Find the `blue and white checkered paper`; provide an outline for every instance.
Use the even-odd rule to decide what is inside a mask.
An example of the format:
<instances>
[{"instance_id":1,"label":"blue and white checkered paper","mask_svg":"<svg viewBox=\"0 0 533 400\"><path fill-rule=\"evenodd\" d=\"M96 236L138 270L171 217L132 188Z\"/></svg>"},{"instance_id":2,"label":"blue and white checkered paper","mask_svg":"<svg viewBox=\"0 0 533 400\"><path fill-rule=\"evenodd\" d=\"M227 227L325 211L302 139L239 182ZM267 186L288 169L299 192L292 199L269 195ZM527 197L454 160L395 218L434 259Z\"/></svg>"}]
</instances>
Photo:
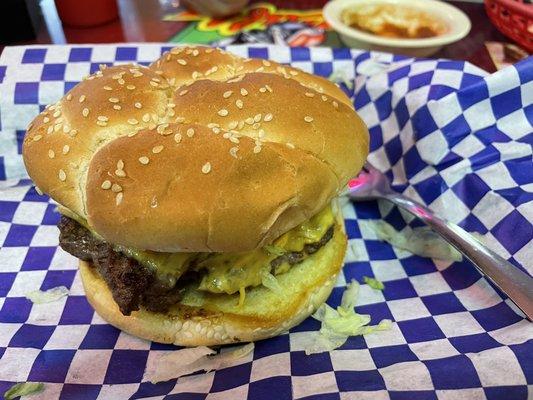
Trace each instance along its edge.
<instances>
[{"instance_id":1,"label":"blue and white checkered paper","mask_svg":"<svg viewBox=\"0 0 533 400\"><path fill-rule=\"evenodd\" d=\"M379 241L361 220L384 217L399 230L407 224L398 210L376 202L343 205L351 247L341 277L328 303L338 305L346 281L372 275L387 285L383 293L362 285L358 312L371 314L374 323L386 317L394 320L392 330L349 339L342 348L328 353L306 356L303 350L319 324L311 318L282 336L256 343L254 352L225 369L180 378L156 385L141 381L148 358L176 347L146 342L112 328L95 314L84 297L75 259L58 248L57 214L48 197L38 195L25 174L20 153L26 126L45 105L56 100L101 63L151 62L169 47L157 44L134 45L7 47L0 58L0 285L0 393L19 381L43 381L47 389L34 399L243 399L524 399L533 397L533 327L502 294L488 283L469 263L435 261L408 254ZM482 232L488 244L507 259L533 273L533 160L533 58L491 76L464 62L413 59L383 54L341 49L234 46L228 49L242 56L270 58L326 77L336 73L355 81L354 103L371 131L371 161L392 179L397 189L429 205L434 210L471 231ZM27 292L64 285L70 289L69 296L53 303L34 305L24 298Z\"/></svg>"}]
</instances>

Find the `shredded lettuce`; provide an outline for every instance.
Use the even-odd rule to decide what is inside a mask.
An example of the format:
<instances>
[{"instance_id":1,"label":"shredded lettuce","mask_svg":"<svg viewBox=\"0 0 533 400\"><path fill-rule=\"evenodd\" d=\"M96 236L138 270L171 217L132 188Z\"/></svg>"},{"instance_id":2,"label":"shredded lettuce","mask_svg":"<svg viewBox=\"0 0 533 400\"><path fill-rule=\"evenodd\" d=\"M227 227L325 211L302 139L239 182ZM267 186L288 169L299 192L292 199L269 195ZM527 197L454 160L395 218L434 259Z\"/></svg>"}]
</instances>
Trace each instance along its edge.
<instances>
[{"instance_id":1,"label":"shredded lettuce","mask_svg":"<svg viewBox=\"0 0 533 400\"><path fill-rule=\"evenodd\" d=\"M45 291L38 290L26 293L26 298L36 304L48 303L56 301L68 295L69 291L65 286L60 286L49 289Z\"/></svg>"},{"instance_id":2,"label":"shredded lettuce","mask_svg":"<svg viewBox=\"0 0 533 400\"><path fill-rule=\"evenodd\" d=\"M376 290L384 290L385 287L383 283L377 279L366 276L363 276L363 279L364 283L368 284L370 287Z\"/></svg>"},{"instance_id":3,"label":"shredded lettuce","mask_svg":"<svg viewBox=\"0 0 533 400\"><path fill-rule=\"evenodd\" d=\"M204 371L208 372L226 367L235 360L246 356L252 352L254 348L254 344L250 343L229 351L215 355L216 351L204 346L193 348L186 348L181 350L164 352L157 352L150 356L144 373L143 380L156 384L155 383L166 381L190 374L197 371Z\"/></svg>"},{"instance_id":4,"label":"shredded lettuce","mask_svg":"<svg viewBox=\"0 0 533 400\"><path fill-rule=\"evenodd\" d=\"M327 79L335 83L340 82L344 83L346 87L350 90L354 89L354 84L353 80L349 79L347 71L335 70Z\"/></svg>"},{"instance_id":5,"label":"shredded lettuce","mask_svg":"<svg viewBox=\"0 0 533 400\"><path fill-rule=\"evenodd\" d=\"M262 275L262 282L263 286L264 286L272 291L278 295L282 293L282 289L278 281L274 275L267 271L264 271Z\"/></svg>"},{"instance_id":6,"label":"shredded lettuce","mask_svg":"<svg viewBox=\"0 0 533 400\"><path fill-rule=\"evenodd\" d=\"M23 396L28 396L42 392L44 389L44 384L39 382L26 382L22 383L18 383L14 385L4 393L4 400L11 400Z\"/></svg>"},{"instance_id":7,"label":"shredded lettuce","mask_svg":"<svg viewBox=\"0 0 533 400\"><path fill-rule=\"evenodd\" d=\"M372 326L368 325L371 319L369 315L357 314L354 309L356 303L359 290L359 284L354 280L348 285L342 297L340 306L335 309L326 304L322 304L312 317L322 322L318 337L310 347L305 350L306 354L314 354L333 350L343 345L350 336L364 335L378 331L390 329L391 325L391 320L383 320L377 325Z\"/></svg>"},{"instance_id":8,"label":"shredded lettuce","mask_svg":"<svg viewBox=\"0 0 533 400\"><path fill-rule=\"evenodd\" d=\"M264 248L269 254L279 256L283 255L285 252L285 250L281 247L273 245L268 245L264 246Z\"/></svg>"},{"instance_id":9,"label":"shredded lettuce","mask_svg":"<svg viewBox=\"0 0 533 400\"><path fill-rule=\"evenodd\" d=\"M414 229L408 226L401 231L396 231L394 227L382 220L360 220L359 223L364 224L376 233L378 239L388 242L395 247L423 257L427 257L441 260L458 261L462 261L462 255L436 233L426 226L415 228Z\"/></svg>"}]
</instances>

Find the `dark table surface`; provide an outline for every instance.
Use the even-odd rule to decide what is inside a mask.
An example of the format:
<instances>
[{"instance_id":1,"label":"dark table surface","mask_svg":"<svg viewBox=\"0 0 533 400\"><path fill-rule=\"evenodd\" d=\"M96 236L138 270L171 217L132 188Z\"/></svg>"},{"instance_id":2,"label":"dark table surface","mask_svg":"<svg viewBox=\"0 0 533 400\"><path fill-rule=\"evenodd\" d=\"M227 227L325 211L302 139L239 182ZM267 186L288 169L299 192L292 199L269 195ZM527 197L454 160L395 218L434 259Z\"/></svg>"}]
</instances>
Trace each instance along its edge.
<instances>
[{"instance_id":1,"label":"dark table surface","mask_svg":"<svg viewBox=\"0 0 533 400\"><path fill-rule=\"evenodd\" d=\"M104 25L90 28L79 28L63 27L57 15L53 0L42 0L41 4L44 20L37 33L37 37L34 41L14 44L89 43L140 42L165 42L185 27L185 23L179 22L162 21L162 17L169 12L176 11L176 2L156 0L117 0L119 5L120 19ZM457 1L450 2L465 12L472 21L472 29L468 36L462 40L446 47L434 56L457 60L465 60L490 72L496 71L484 44L487 41L507 41L505 37L492 25L487 16L482 3L473 3ZM324 0L268 0L278 7L298 9L320 8L327 2Z\"/></svg>"}]
</instances>

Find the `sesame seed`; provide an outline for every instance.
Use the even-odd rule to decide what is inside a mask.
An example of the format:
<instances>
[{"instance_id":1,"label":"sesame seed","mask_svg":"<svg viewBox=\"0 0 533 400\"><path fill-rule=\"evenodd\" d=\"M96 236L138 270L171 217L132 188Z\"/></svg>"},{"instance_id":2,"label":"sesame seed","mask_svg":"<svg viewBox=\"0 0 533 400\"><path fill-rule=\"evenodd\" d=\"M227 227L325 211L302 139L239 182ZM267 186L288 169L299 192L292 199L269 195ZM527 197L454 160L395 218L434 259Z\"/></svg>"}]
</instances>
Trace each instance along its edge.
<instances>
[{"instance_id":1,"label":"sesame seed","mask_svg":"<svg viewBox=\"0 0 533 400\"><path fill-rule=\"evenodd\" d=\"M114 103L118 103L120 100L118 98L112 97L108 99L109 102Z\"/></svg>"},{"instance_id":2,"label":"sesame seed","mask_svg":"<svg viewBox=\"0 0 533 400\"><path fill-rule=\"evenodd\" d=\"M260 152L262 147L260 145L256 145L253 150L253 153L256 154Z\"/></svg>"},{"instance_id":3,"label":"sesame seed","mask_svg":"<svg viewBox=\"0 0 533 400\"><path fill-rule=\"evenodd\" d=\"M240 90L241 95L244 96L248 95L248 91L246 89L242 88Z\"/></svg>"},{"instance_id":4,"label":"sesame seed","mask_svg":"<svg viewBox=\"0 0 533 400\"><path fill-rule=\"evenodd\" d=\"M222 116L226 116L228 115L228 111L226 109L222 109L217 112L218 114L218 115Z\"/></svg>"},{"instance_id":5,"label":"sesame seed","mask_svg":"<svg viewBox=\"0 0 533 400\"><path fill-rule=\"evenodd\" d=\"M83 103L85 101L86 97L85 95L81 95L78 100L80 102L78 103Z\"/></svg>"},{"instance_id":6,"label":"sesame seed","mask_svg":"<svg viewBox=\"0 0 533 400\"><path fill-rule=\"evenodd\" d=\"M66 125L64 125L62 130L63 130L64 133L69 133L71 129L70 126Z\"/></svg>"},{"instance_id":7,"label":"sesame seed","mask_svg":"<svg viewBox=\"0 0 533 400\"><path fill-rule=\"evenodd\" d=\"M108 86L104 86L103 89L109 91L113 90L112 89L112 87Z\"/></svg>"},{"instance_id":8,"label":"sesame seed","mask_svg":"<svg viewBox=\"0 0 533 400\"><path fill-rule=\"evenodd\" d=\"M132 125L134 125L138 124L138 120L136 119L128 119L128 121L127 122Z\"/></svg>"},{"instance_id":9,"label":"sesame seed","mask_svg":"<svg viewBox=\"0 0 533 400\"><path fill-rule=\"evenodd\" d=\"M192 79L197 79L200 75L198 71L194 71L192 74Z\"/></svg>"},{"instance_id":10,"label":"sesame seed","mask_svg":"<svg viewBox=\"0 0 533 400\"><path fill-rule=\"evenodd\" d=\"M62 113L58 110L54 112L53 117L56 118L60 116L61 114Z\"/></svg>"},{"instance_id":11,"label":"sesame seed","mask_svg":"<svg viewBox=\"0 0 533 400\"><path fill-rule=\"evenodd\" d=\"M152 148L152 153L156 154L161 152L163 150L164 146L163 145L159 145Z\"/></svg>"},{"instance_id":12,"label":"sesame seed","mask_svg":"<svg viewBox=\"0 0 533 400\"><path fill-rule=\"evenodd\" d=\"M304 119L304 121L309 123L313 121L313 118L309 116L305 116Z\"/></svg>"},{"instance_id":13,"label":"sesame seed","mask_svg":"<svg viewBox=\"0 0 533 400\"><path fill-rule=\"evenodd\" d=\"M232 95L233 91L229 90L231 91L228 91L224 92L223 96L224 98L228 98Z\"/></svg>"},{"instance_id":14,"label":"sesame seed","mask_svg":"<svg viewBox=\"0 0 533 400\"><path fill-rule=\"evenodd\" d=\"M102 182L101 187L102 189L106 190L110 189L112 184L111 183L109 180L106 180Z\"/></svg>"},{"instance_id":15,"label":"sesame seed","mask_svg":"<svg viewBox=\"0 0 533 400\"><path fill-rule=\"evenodd\" d=\"M111 187L111 190L116 193L120 192L122 191L122 187L118 184L114 183Z\"/></svg>"},{"instance_id":16,"label":"sesame seed","mask_svg":"<svg viewBox=\"0 0 533 400\"><path fill-rule=\"evenodd\" d=\"M98 122L99 121L106 122L110 119L108 117L100 115L100 116L97 117Z\"/></svg>"},{"instance_id":17,"label":"sesame seed","mask_svg":"<svg viewBox=\"0 0 533 400\"><path fill-rule=\"evenodd\" d=\"M125 83L124 79L120 78L117 82L121 85L123 85Z\"/></svg>"},{"instance_id":18,"label":"sesame seed","mask_svg":"<svg viewBox=\"0 0 533 400\"><path fill-rule=\"evenodd\" d=\"M294 144L293 144L289 142L287 142L286 145L288 147L292 149L296 148L295 147Z\"/></svg>"},{"instance_id":19,"label":"sesame seed","mask_svg":"<svg viewBox=\"0 0 533 400\"><path fill-rule=\"evenodd\" d=\"M121 177L126 177L126 174L124 170L118 169L116 170L115 171L115 175Z\"/></svg>"},{"instance_id":20,"label":"sesame seed","mask_svg":"<svg viewBox=\"0 0 533 400\"><path fill-rule=\"evenodd\" d=\"M272 93L273 91L271 87L267 84L266 83L265 87L268 91Z\"/></svg>"},{"instance_id":21,"label":"sesame seed","mask_svg":"<svg viewBox=\"0 0 533 400\"><path fill-rule=\"evenodd\" d=\"M129 90L134 90L136 87L135 86L130 84L131 85L128 85L125 87Z\"/></svg>"},{"instance_id":22,"label":"sesame seed","mask_svg":"<svg viewBox=\"0 0 533 400\"><path fill-rule=\"evenodd\" d=\"M33 137L34 142L35 141L39 141L42 137L42 135L38 135L40 134L36 135Z\"/></svg>"},{"instance_id":23,"label":"sesame seed","mask_svg":"<svg viewBox=\"0 0 533 400\"><path fill-rule=\"evenodd\" d=\"M243 108L243 104L242 100L238 99L235 104L236 104L237 108L241 109Z\"/></svg>"},{"instance_id":24,"label":"sesame seed","mask_svg":"<svg viewBox=\"0 0 533 400\"><path fill-rule=\"evenodd\" d=\"M260 122L262 117L262 114L258 113L260 114L256 114L253 119L254 119L254 122Z\"/></svg>"},{"instance_id":25,"label":"sesame seed","mask_svg":"<svg viewBox=\"0 0 533 400\"><path fill-rule=\"evenodd\" d=\"M54 127L51 125L50 125L47 130L47 134L51 134L54 130Z\"/></svg>"},{"instance_id":26,"label":"sesame seed","mask_svg":"<svg viewBox=\"0 0 533 400\"><path fill-rule=\"evenodd\" d=\"M66 155L70 150L70 146L68 145L64 145L62 151L63 155Z\"/></svg>"},{"instance_id":27,"label":"sesame seed","mask_svg":"<svg viewBox=\"0 0 533 400\"><path fill-rule=\"evenodd\" d=\"M266 60L262 60L263 65L268 67L269 66L272 64L270 62Z\"/></svg>"},{"instance_id":28,"label":"sesame seed","mask_svg":"<svg viewBox=\"0 0 533 400\"><path fill-rule=\"evenodd\" d=\"M51 160L52 159L55 157L55 152L51 149L49 150L48 151L48 156Z\"/></svg>"},{"instance_id":29,"label":"sesame seed","mask_svg":"<svg viewBox=\"0 0 533 400\"><path fill-rule=\"evenodd\" d=\"M64 170L62 169L60 169L58 175L58 176L61 181L65 181L66 179L66 174Z\"/></svg>"},{"instance_id":30,"label":"sesame seed","mask_svg":"<svg viewBox=\"0 0 533 400\"><path fill-rule=\"evenodd\" d=\"M121 192L119 193L117 193L115 200L117 206L121 204L123 200L123 193Z\"/></svg>"},{"instance_id":31,"label":"sesame seed","mask_svg":"<svg viewBox=\"0 0 533 400\"><path fill-rule=\"evenodd\" d=\"M238 138L234 136L230 137L229 140L233 143L239 144L238 143L240 142Z\"/></svg>"},{"instance_id":32,"label":"sesame seed","mask_svg":"<svg viewBox=\"0 0 533 400\"><path fill-rule=\"evenodd\" d=\"M212 128L213 133L217 134L220 133L220 129L217 127L213 127L215 128Z\"/></svg>"},{"instance_id":33,"label":"sesame seed","mask_svg":"<svg viewBox=\"0 0 533 400\"><path fill-rule=\"evenodd\" d=\"M117 169L122 170L124 167L124 163L122 159L119 159L117 163Z\"/></svg>"},{"instance_id":34,"label":"sesame seed","mask_svg":"<svg viewBox=\"0 0 533 400\"><path fill-rule=\"evenodd\" d=\"M237 152L239 148L237 147L234 147L230 148L229 152L232 157L237 158Z\"/></svg>"},{"instance_id":35,"label":"sesame seed","mask_svg":"<svg viewBox=\"0 0 533 400\"><path fill-rule=\"evenodd\" d=\"M185 95L188 91L189 90L185 89L179 92L179 96L181 96Z\"/></svg>"},{"instance_id":36,"label":"sesame seed","mask_svg":"<svg viewBox=\"0 0 533 400\"><path fill-rule=\"evenodd\" d=\"M264 67L260 67L256 69L255 72L263 72L264 71Z\"/></svg>"},{"instance_id":37,"label":"sesame seed","mask_svg":"<svg viewBox=\"0 0 533 400\"><path fill-rule=\"evenodd\" d=\"M238 121L233 121L229 123L228 126L229 129L235 129L237 127L238 123Z\"/></svg>"},{"instance_id":38,"label":"sesame seed","mask_svg":"<svg viewBox=\"0 0 533 400\"><path fill-rule=\"evenodd\" d=\"M252 125L254 122L254 118L250 117L246 119L245 122L246 123L250 125Z\"/></svg>"},{"instance_id":39,"label":"sesame seed","mask_svg":"<svg viewBox=\"0 0 533 400\"><path fill-rule=\"evenodd\" d=\"M185 120L185 118L180 116L179 116L175 118L175 122L179 123L183 123Z\"/></svg>"},{"instance_id":40,"label":"sesame seed","mask_svg":"<svg viewBox=\"0 0 533 400\"><path fill-rule=\"evenodd\" d=\"M115 104L114 106L113 104L113 109L117 110L121 110L122 107L119 105Z\"/></svg>"},{"instance_id":41,"label":"sesame seed","mask_svg":"<svg viewBox=\"0 0 533 400\"><path fill-rule=\"evenodd\" d=\"M293 70L291 70L289 71L290 75L294 76L298 75L298 72Z\"/></svg>"},{"instance_id":42,"label":"sesame seed","mask_svg":"<svg viewBox=\"0 0 533 400\"><path fill-rule=\"evenodd\" d=\"M190 138L194 136L195 132L193 128L189 128L186 133L189 138L190 136Z\"/></svg>"},{"instance_id":43,"label":"sesame seed","mask_svg":"<svg viewBox=\"0 0 533 400\"><path fill-rule=\"evenodd\" d=\"M177 62L181 65L187 65L187 62L183 59L177 59Z\"/></svg>"},{"instance_id":44,"label":"sesame seed","mask_svg":"<svg viewBox=\"0 0 533 400\"><path fill-rule=\"evenodd\" d=\"M133 105L137 108L140 109L142 108L142 104L139 102L137 102Z\"/></svg>"},{"instance_id":45,"label":"sesame seed","mask_svg":"<svg viewBox=\"0 0 533 400\"><path fill-rule=\"evenodd\" d=\"M211 166L210 162L205 163L202 167L202 173L207 174L211 171Z\"/></svg>"},{"instance_id":46,"label":"sesame seed","mask_svg":"<svg viewBox=\"0 0 533 400\"><path fill-rule=\"evenodd\" d=\"M107 126L107 122L99 121L98 121L95 123L99 126L105 127Z\"/></svg>"},{"instance_id":47,"label":"sesame seed","mask_svg":"<svg viewBox=\"0 0 533 400\"><path fill-rule=\"evenodd\" d=\"M174 135L174 139L176 143L180 143L182 139L182 138L181 134L177 133Z\"/></svg>"},{"instance_id":48,"label":"sesame seed","mask_svg":"<svg viewBox=\"0 0 533 400\"><path fill-rule=\"evenodd\" d=\"M145 156L140 156L138 160L141 164L145 165L149 163L149 158Z\"/></svg>"},{"instance_id":49,"label":"sesame seed","mask_svg":"<svg viewBox=\"0 0 533 400\"><path fill-rule=\"evenodd\" d=\"M160 85L157 83L157 82L151 81L149 82L151 86L156 87Z\"/></svg>"},{"instance_id":50,"label":"sesame seed","mask_svg":"<svg viewBox=\"0 0 533 400\"><path fill-rule=\"evenodd\" d=\"M264 87L262 87L258 90L262 93L264 93L268 90Z\"/></svg>"},{"instance_id":51,"label":"sesame seed","mask_svg":"<svg viewBox=\"0 0 533 400\"><path fill-rule=\"evenodd\" d=\"M75 135L79 132L75 129L72 129L69 134L71 137L77 136Z\"/></svg>"},{"instance_id":52,"label":"sesame seed","mask_svg":"<svg viewBox=\"0 0 533 400\"><path fill-rule=\"evenodd\" d=\"M263 119L266 122L268 122L272 120L273 119L273 115L270 113L269 113L265 115Z\"/></svg>"},{"instance_id":53,"label":"sesame seed","mask_svg":"<svg viewBox=\"0 0 533 400\"><path fill-rule=\"evenodd\" d=\"M47 117L44 117L43 119L43 123L47 123L51 120Z\"/></svg>"},{"instance_id":54,"label":"sesame seed","mask_svg":"<svg viewBox=\"0 0 533 400\"><path fill-rule=\"evenodd\" d=\"M148 122L150 121L150 115L147 113L142 116L142 121L147 123Z\"/></svg>"},{"instance_id":55,"label":"sesame seed","mask_svg":"<svg viewBox=\"0 0 533 400\"><path fill-rule=\"evenodd\" d=\"M338 103L335 101L332 102L332 103L335 108L338 108Z\"/></svg>"},{"instance_id":56,"label":"sesame seed","mask_svg":"<svg viewBox=\"0 0 533 400\"><path fill-rule=\"evenodd\" d=\"M314 97L315 95L316 94L309 92L307 92L306 91L305 96L310 97Z\"/></svg>"},{"instance_id":57,"label":"sesame seed","mask_svg":"<svg viewBox=\"0 0 533 400\"><path fill-rule=\"evenodd\" d=\"M87 117L89 114L89 110L88 108L84 108L82 111L82 115L85 117Z\"/></svg>"},{"instance_id":58,"label":"sesame seed","mask_svg":"<svg viewBox=\"0 0 533 400\"><path fill-rule=\"evenodd\" d=\"M62 126L62 124L56 124L54 127L54 131L57 132L59 131Z\"/></svg>"},{"instance_id":59,"label":"sesame seed","mask_svg":"<svg viewBox=\"0 0 533 400\"><path fill-rule=\"evenodd\" d=\"M322 95L321 98L323 101L327 101L328 98L326 97L328 96Z\"/></svg>"}]
</instances>

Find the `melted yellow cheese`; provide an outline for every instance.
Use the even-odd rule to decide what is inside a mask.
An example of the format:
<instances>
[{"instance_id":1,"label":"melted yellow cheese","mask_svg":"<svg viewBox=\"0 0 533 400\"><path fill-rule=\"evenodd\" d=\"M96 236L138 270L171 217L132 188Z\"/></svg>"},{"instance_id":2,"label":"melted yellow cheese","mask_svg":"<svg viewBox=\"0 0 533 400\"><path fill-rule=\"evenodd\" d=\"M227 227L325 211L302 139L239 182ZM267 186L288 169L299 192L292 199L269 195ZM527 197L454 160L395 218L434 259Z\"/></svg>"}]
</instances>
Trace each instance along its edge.
<instances>
[{"instance_id":1,"label":"melted yellow cheese","mask_svg":"<svg viewBox=\"0 0 533 400\"><path fill-rule=\"evenodd\" d=\"M335 218L332 209L328 206L309 220L294 228L275 240L273 244L250 252L240 253L222 253L214 255L198 264L198 268L207 270L198 289L216 293L223 293L232 294L250 286L257 286L261 284L266 274L270 273L271 269L270 262L280 255L290 252L298 252L303 250L306 244L318 242L334 222ZM274 273L278 274L288 271L289 265L285 263L277 267Z\"/></svg>"},{"instance_id":2,"label":"melted yellow cheese","mask_svg":"<svg viewBox=\"0 0 533 400\"><path fill-rule=\"evenodd\" d=\"M242 299L245 287L260 285L267 274L271 272L271 261L285 253L302 251L306 244L318 242L326 232L329 227L334 224L335 218L331 206L327 207L307 221L285 233L268 246L248 252L240 253L221 253L209 255L200 253L168 253L139 250L117 245L113 246L115 250L123 253L155 271L159 278L172 287L188 268L191 260L200 257L205 258L197 264L196 269L207 271L200 284L199 289L215 293L223 293L232 294L240 291ZM91 231L94 236L99 237L88 225L85 220L64 207L58 207L61 213L75 220ZM283 263L273 270L274 276L288 271L290 267L288 263Z\"/></svg>"}]
</instances>

